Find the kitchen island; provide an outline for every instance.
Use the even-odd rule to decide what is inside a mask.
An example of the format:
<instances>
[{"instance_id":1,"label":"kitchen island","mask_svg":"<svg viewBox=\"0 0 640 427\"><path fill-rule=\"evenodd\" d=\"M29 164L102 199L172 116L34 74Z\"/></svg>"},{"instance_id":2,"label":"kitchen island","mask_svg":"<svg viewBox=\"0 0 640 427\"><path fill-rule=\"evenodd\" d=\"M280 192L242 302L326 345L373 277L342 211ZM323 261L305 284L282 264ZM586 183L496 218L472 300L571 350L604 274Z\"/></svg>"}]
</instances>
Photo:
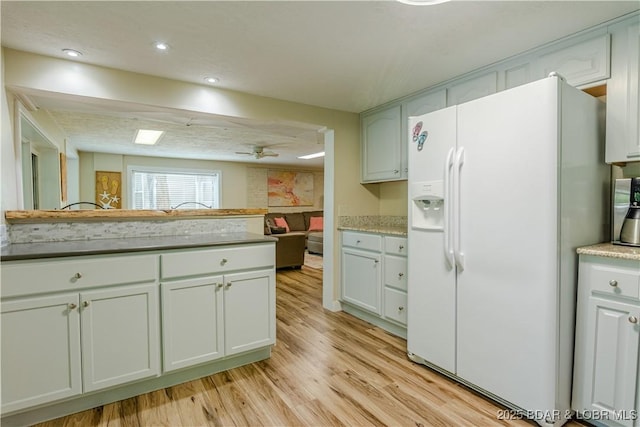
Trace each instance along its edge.
<instances>
[{"instance_id":1,"label":"kitchen island","mask_svg":"<svg viewBox=\"0 0 640 427\"><path fill-rule=\"evenodd\" d=\"M1 291L2 355L2 425L26 425L80 411L268 358L275 341L275 238L244 231L230 232L89 239L75 233L81 240L41 241L11 244L2 248Z\"/></svg>"}]
</instances>

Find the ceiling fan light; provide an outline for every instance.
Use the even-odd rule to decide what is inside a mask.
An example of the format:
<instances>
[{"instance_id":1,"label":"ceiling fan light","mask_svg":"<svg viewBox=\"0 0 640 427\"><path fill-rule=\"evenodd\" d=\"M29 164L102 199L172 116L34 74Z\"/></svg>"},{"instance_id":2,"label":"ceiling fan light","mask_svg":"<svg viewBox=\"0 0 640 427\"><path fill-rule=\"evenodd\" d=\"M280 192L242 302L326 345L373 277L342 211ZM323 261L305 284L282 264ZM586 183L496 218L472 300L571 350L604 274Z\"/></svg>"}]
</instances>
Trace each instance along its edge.
<instances>
[{"instance_id":1,"label":"ceiling fan light","mask_svg":"<svg viewBox=\"0 0 640 427\"><path fill-rule=\"evenodd\" d=\"M299 156L298 159L302 159L306 160L325 156L325 152L323 151L324 152L319 152L303 156Z\"/></svg>"},{"instance_id":2,"label":"ceiling fan light","mask_svg":"<svg viewBox=\"0 0 640 427\"><path fill-rule=\"evenodd\" d=\"M139 129L136 134L134 141L135 144L148 145L155 145L163 135L165 131L151 130Z\"/></svg>"}]
</instances>

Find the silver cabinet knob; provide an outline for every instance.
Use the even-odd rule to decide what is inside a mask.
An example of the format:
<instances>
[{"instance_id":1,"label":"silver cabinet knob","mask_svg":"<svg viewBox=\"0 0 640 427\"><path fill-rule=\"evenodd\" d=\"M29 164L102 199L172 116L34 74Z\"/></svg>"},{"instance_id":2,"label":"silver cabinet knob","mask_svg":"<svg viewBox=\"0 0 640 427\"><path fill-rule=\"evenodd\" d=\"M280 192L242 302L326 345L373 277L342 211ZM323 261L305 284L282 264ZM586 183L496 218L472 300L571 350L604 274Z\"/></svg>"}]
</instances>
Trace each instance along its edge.
<instances>
[{"instance_id":1,"label":"silver cabinet knob","mask_svg":"<svg viewBox=\"0 0 640 427\"><path fill-rule=\"evenodd\" d=\"M361 242L361 240L357 240L356 243L356 244L360 244Z\"/></svg>"},{"instance_id":2,"label":"silver cabinet knob","mask_svg":"<svg viewBox=\"0 0 640 427\"><path fill-rule=\"evenodd\" d=\"M89 307L90 303L90 301L84 301L83 304L82 304L84 308L85 308Z\"/></svg>"},{"instance_id":3,"label":"silver cabinet knob","mask_svg":"<svg viewBox=\"0 0 640 427\"><path fill-rule=\"evenodd\" d=\"M399 274L398 272L398 277L401 278L404 276L404 273L400 272Z\"/></svg>"},{"instance_id":4,"label":"silver cabinet knob","mask_svg":"<svg viewBox=\"0 0 640 427\"><path fill-rule=\"evenodd\" d=\"M220 289L225 285L222 283L217 283L216 285L218 289Z\"/></svg>"},{"instance_id":5,"label":"silver cabinet knob","mask_svg":"<svg viewBox=\"0 0 640 427\"><path fill-rule=\"evenodd\" d=\"M403 311L405 309L403 308L405 307L402 306L398 307L399 312L400 311Z\"/></svg>"},{"instance_id":6,"label":"silver cabinet knob","mask_svg":"<svg viewBox=\"0 0 640 427\"><path fill-rule=\"evenodd\" d=\"M73 303L69 303L71 304L68 304L68 308L69 310L73 310L77 308L77 304Z\"/></svg>"},{"instance_id":7,"label":"silver cabinet knob","mask_svg":"<svg viewBox=\"0 0 640 427\"><path fill-rule=\"evenodd\" d=\"M232 285L232 283L230 282L226 284L226 288L229 289Z\"/></svg>"},{"instance_id":8,"label":"silver cabinet knob","mask_svg":"<svg viewBox=\"0 0 640 427\"><path fill-rule=\"evenodd\" d=\"M82 274L79 272L78 272L74 274L73 277L73 278L77 280L78 279L82 278Z\"/></svg>"},{"instance_id":9,"label":"silver cabinet knob","mask_svg":"<svg viewBox=\"0 0 640 427\"><path fill-rule=\"evenodd\" d=\"M399 170L397 169L393 171L394 174L398 174L399 172Z\"/></svg>"},{"instance_id":10,"label":"silver cabinet knob","mask_svg":"<svg viewBox=\"0 0 640 427\"><path fill-rule=\"evenodd\" d=\"M403 245L399 245L399 251L401 251L405 248L404 247Z\"/></svg>"},{"instance_id":11,"label":"silver cabinet knob","mask_svg":"<svg viewBox=\"0 0 640 427\"><path fill-rule=\"evenodd\" d=\"M221 265L225 265L228 261L227 259L223 258L220 263Z\"/></svg>"},{"instance_id":12,"label":"silver cabinet knob","mask_svg":"<svg viewBox=\"0 0 640 427\"><path fill-rule=\"evenodd\" d=\"M609 281L609 285L613 287L617 287L618 283L616 280L613 279Z\"/></svg>"},{"instance_id":13,"label":"silver cabinet knob","mask_svg":"<svg viewBox=\"0 0 640 427\"><path fill-rule=\"evenodd\" d=\"M635 324L639 323L638 322L638 318L635 316L630 316L628 319L630 323Z\"/></svg>"}]
</instances>

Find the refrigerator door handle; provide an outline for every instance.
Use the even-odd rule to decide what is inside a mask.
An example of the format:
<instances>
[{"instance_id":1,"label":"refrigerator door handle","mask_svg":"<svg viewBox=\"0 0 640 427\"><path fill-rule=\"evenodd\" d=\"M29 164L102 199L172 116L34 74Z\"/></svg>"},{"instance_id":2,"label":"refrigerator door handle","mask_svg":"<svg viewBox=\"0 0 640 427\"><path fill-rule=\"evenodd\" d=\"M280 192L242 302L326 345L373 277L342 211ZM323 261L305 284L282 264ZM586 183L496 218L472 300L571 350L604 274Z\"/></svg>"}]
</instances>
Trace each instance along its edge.
<instances>
[{"instance_id":1,"label":"refrigerator door handle","mask_svg":"<svg viewBox=\"0 0 640 427\"><path fill-rule=\"evenodd\" d=\"M453 247L455 261L460 271L464 270L464 255L461 249L461 215L460 211L461 205L461 181L460 176L462 167L464 163L464 147L459 147L456 153L453 171L453 176L455 196L455 205L453 214L454 220L453 219L454 225Z\"/></svg>"},{"instance_id":2,"label":"refrigerator door handle","mask_svg":"<svg viewBox=\"0 0 640 427\"><path fill-rule=\"evenodd\" d=\"M455 148L452 147L449 151L447 155L444 167L444 175L443 179L444 183L444 192L443 215L444 249L445 257L451 267L455 267L455 258L452 246L451 217L453 210L453 201L451 187L451 177L454 155Z\"/></svg>"}]
</instances>

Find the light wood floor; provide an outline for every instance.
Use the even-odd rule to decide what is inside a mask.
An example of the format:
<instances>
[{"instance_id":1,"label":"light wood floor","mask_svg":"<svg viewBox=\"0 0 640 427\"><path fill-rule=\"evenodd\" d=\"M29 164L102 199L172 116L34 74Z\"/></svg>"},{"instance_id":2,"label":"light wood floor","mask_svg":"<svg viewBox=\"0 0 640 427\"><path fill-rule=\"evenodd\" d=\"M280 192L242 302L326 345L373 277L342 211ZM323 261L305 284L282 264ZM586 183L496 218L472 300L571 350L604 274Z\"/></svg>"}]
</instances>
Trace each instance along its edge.
<instances>
[{"instance_id":1,"label":"light wood floor","mask_svg":"<svg viewBox=\"0 0 640 427\"><path fill-rule=\"evenodd\" d=\"M283 271L277 273L277 344L268 360L51 421L40 426L206 426L210 425L249 426L410 426L474 426L531 425L527 422L497 420L500 407L460 385L422 366L410 362L406 356L406 342L347 314L324 311L321 305L321 270L304 267L300 270Z\"/></svg>"}]
</instances>

